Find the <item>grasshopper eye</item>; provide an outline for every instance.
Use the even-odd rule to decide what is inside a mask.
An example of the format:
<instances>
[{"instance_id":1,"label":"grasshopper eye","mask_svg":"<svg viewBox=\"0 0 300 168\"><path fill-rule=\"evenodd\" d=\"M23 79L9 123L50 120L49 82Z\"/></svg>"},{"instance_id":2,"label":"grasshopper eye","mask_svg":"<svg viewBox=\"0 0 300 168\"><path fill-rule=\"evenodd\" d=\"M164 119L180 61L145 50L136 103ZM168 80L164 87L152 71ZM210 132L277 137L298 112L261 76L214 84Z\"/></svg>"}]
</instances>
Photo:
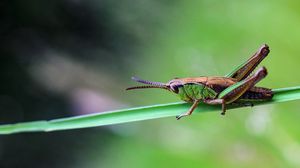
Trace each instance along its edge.
<instances>
[{"instance_id":1,"label":"grasshopper eye","mask_svg":"<svg viewBox=\"0 0 300 168\"><path fill-rule=\"evenodd\" d=\"M170 88L174 93L178 94L179 90L179 87L182 87L182 85L170 85Z\"/></svg>"}]
</instances>

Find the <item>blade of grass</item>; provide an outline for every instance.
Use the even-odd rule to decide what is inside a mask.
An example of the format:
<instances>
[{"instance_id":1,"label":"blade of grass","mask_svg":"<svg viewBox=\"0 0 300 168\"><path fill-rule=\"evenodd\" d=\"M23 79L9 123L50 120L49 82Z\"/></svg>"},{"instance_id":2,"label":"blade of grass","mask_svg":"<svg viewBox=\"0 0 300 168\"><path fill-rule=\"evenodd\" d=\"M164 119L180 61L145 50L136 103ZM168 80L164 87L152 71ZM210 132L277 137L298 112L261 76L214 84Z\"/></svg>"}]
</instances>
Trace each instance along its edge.
<instances>
[{"instance_id":1,"label":"blade of grass","mask_svg":"<svg viewBox=\"0 0 300 168\"><path fill-rule=\"evenodd\" d=\"M183 102L179 102L177 103L172 103L156 105L134 108L118 110L114 111L97 113L88 115L84 115L73 117L49 120L50 121L41 121L25 122L21 123L0 125L0 134L8 134L24 132L53 131L75 129L93 127L107 125L124 123L128 122L159 118L174 116L186 111L187 111L191 105ZM300 99L300 86L296 87L278 89L274 89L274 98L270 101L262 102L258 102L253 105L269 104L294 100ZM196 112L201 113L203 112L216 111L220 112L220 106L216 106L201 104L197 107ZM236 108L240 107L229 106L229 109Z\"/></svg>"}]
</instances>

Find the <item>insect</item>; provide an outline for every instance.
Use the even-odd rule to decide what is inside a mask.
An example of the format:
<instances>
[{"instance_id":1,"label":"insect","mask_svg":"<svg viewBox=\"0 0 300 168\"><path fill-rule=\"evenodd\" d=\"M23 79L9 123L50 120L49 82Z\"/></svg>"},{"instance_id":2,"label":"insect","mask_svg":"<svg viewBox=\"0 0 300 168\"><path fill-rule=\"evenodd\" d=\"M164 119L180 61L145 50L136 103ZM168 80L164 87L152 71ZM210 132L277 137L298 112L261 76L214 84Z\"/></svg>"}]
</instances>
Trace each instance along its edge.
<instances>
[{"instance_id":1,"label":"insect","mask_svg":"<svg viewBox=\"0 0 300 168\"><path fill-rule=\"evenodd\" d=\"M146 85L130 87L125 90L128 90L150 88L159 88L167 90L172 92L178 95L180 99L187 102L192 103L192 105L188 111L177 116L176 117L178 120L183 117L191 115L200 102L213 105L222 105L222 110L221 114L225 116L226 108L226 104L234 104L247 106L249 105L253 106L253 101L262 101L271 100L273 96L272 90L268 88L254 86L261 80L266 77L267 73L267 69L264 67L259 68L256 72L252 74L254 70L263 59L269 54L270 50L268 45L264 44L259 49L255 54L246 61L233 70L233 71L224 77L216 76L207 76L183 78L176 78L169 81L168 83L154 82L140 79L136 77L132 77L133 80L140 83L146 84Z\"/></svg>"}]
</instances>

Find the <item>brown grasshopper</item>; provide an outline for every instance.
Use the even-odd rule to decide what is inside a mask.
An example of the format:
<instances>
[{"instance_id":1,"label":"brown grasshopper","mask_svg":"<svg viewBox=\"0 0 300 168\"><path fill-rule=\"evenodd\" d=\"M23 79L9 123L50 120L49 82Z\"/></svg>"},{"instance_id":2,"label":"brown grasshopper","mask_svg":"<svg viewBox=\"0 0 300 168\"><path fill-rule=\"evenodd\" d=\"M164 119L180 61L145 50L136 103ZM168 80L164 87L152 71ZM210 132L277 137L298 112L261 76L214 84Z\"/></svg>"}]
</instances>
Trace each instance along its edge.
<instances>
[{"instance_id":1,"label":"brown grasshopper","mask_svg":"<svg viewBox=\"0 0 300 168\"><path fill-rule=\"evenodd\" d=\"M185 113L176 116L177 120L185 116L191 115L199 103L201 101L207 104L215 105L218 104L222 105L222 115L224 115L226 111L226 104L251 105L253 106L252 102L257 101L264 101L272 99L273 95L272 90L267 88L254 86L267 75L267 69L264 67L262 67L256 71L253 75L250 75L253 71L263 59L267 56L270 51L268 45L264 44L260 48L256 53L245 62L239 66L230 73L224 77L215 76L211 77L204 76L198 77L181 78L177 78L173 79L167 83L155 82L144 80L134 77L132 77L133 80L148 85L130 87L125 90L139 89L150 88L159 88L167 90L172 92L176 94L184 101L189 102L193 104L189 110Z\"/></svg>"}]
</instances>

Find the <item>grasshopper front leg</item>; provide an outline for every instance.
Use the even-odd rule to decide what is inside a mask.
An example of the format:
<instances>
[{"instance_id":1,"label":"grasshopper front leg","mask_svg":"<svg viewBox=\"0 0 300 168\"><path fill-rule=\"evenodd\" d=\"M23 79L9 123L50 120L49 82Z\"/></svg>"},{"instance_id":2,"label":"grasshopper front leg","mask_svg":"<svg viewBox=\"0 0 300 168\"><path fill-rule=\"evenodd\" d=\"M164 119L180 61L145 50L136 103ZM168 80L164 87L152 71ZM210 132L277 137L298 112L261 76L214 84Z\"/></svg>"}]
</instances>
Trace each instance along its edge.
<instances>
[{"instance_id":1,"label":"grasshopper front leg","mask_svg":"<svg viewBox=\"0 0 300 168\"><path fill-rule=\"evenodd\" d=\"M198 105L200 101L201 100L195 100L193 104L187 112L179 115L177 116L176 117L177 120L181 119L181 118L192 114L195 109Z\"/></svg>"},{"instance_id":2,"label":"grasshopper front leg","mask_svg":"<svg viewBox=\"0 0 300 168\"><path fill-rule=\"evenodd\" d=\"M257 83L261 80L267 75L267 71L265 67L261 67L253 76L251 76L237 83L232 85L224 90L218 95L217 99L207 99L203 101L204 103L211 104L221 104L222 106L222 113L220 114L224 115L226 111L226 104L229 104L235 101L242 96L245 92L251 88Z\"/></svg>"}]
</instances>

